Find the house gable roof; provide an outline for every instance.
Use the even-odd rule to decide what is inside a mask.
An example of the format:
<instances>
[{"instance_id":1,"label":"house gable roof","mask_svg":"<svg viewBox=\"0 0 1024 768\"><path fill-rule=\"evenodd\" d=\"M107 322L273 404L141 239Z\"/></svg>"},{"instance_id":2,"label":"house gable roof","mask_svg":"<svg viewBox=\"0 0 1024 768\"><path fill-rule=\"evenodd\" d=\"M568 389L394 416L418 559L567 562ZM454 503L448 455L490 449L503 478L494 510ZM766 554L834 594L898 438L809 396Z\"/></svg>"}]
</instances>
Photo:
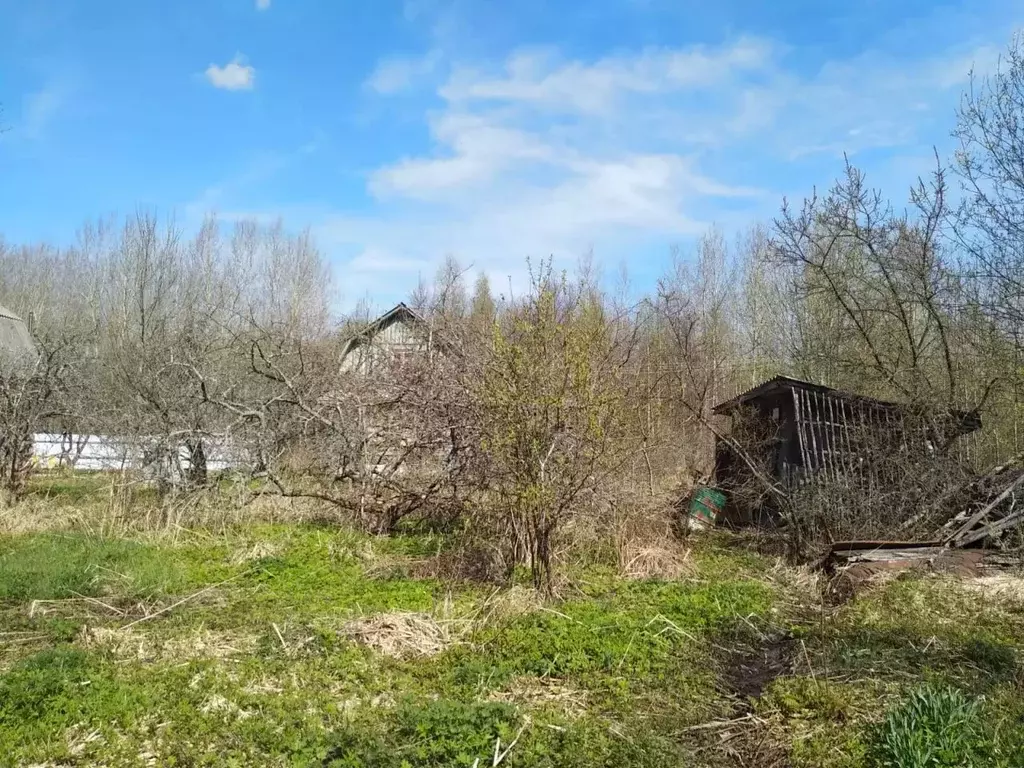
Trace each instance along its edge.
<instances>
[{"instance_id":1,"label":"house gable roof","mask_svg":"<svg viewBox=\"0 0 1024 768\"><path fill-rule=\"evenodd\" d=\"M377 334L396 323L408 323L420 325L427 325L424 317L401 301L391 309L368 324L346 340L342 349L341 356L342 360L355 349L362 345L367 343Z\"/></svg>"},{"instance_id":2,"label":"house gable roof","mask_svg":"<svg viewBox=\"0 0 1024 768\"><path fill-rule=\"evenodd\" d=\"M26 323L23 319L5 307L0 304L0 357L4 364L11 363L20 364L27 360L35 360L38 350Z\"/></svg>"}]
</instances>

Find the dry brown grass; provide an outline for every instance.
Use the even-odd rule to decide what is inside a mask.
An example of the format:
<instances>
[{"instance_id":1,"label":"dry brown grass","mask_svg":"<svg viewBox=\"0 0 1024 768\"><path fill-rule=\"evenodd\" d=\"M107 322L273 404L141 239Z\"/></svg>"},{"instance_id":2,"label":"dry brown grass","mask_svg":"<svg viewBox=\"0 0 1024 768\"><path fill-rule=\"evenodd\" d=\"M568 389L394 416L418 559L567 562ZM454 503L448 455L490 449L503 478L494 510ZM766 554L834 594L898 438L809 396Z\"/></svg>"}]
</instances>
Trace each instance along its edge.
<instances>
[{"instance_id":1,"label":"dry brown grass","mask_svg":"<svg viewBox=\"0 0 1024 768\"><path fill-rule=\"evenodd\" d=\"M639 540L630 540L622 544L619 550L619 569L622 576L631 579L649 579L678 580L693 576L695 569L691 561L689 549L678 542L673 540L658 542Z\"/></svg>"},{"instance_id":2,"label":"dry brown grass","mask_svg":"<svg viewBox=\"0 0 1024 768\"><path fill-rule=\"evenodd\" d=\"M103 651L123 660L180 662L204 659L221 659L252 654L257 644L257 636L239 633L201 629L186 635L175 637L159 637L152 633L117 628L84 626L75 641L83 647Z\"/></svg>"},{"instance_id":3,"label":"dry brown grass","mask_svg":"<svg viewBox=\"0 0 1024 768\"><path fill-rule=\"evenodd\" d=\"M487 700L512 704L532 708L545 708L553 710L571 720L587 715L587 692L576 688L561 681L532 677L520 677L513 680L509 686L499 691L488 693Z\"/></svg>"},{"instance_id":4,"label":"dry brown grass","mask_svg":"<svg viewBox=\"0 0 1024 768\"><path fill-rule=\"evenodd\" d=\"M278 542L264 541L257 541L251 545L238 548L233 552L229 558L230 565L241 565L279 556L284 550L284 545Z\"/></svg>"},{"instance_id":5,"label":"dry brown grass","mask_svg":"<svg viewBox=\"0 0 1024 768\"><path fill-rule=\"evenodd\" d=\"M428 614L409 612L394 612L378 614L347 622L340 631L343 635L384 655L402 659L431 656L440 653L457 640L457 633L453 632L450 623L436 620Z\"/></svg>"},{"instance_id":6,"label":"dry brown grass","mask_svg":"<svg viewBox=\"0 0 1024 768\"><path fill-rule=\"evenodd\" d=\"M491 622L507 620L543 609L545 601L544 595L532 588L517 585L509 588L496 590L480 605L479 609L472 618L474 625L484 625Z\"/></svg>"},{"instance_id":7,"label":"dry brown grass","mask_svg":"<svg viewBox=\"0 0 1024 768\"><path fill-rule=\"evenodd\" d=\"M1024 606L1024 577L1010 574L996 574L963 581L963 586L968 589L979 593L998 602L1002 602L1018 606Z\"/></svg>"},{"instance_id":8,"label":"dry brown grass","mask_svg":"<svg viewBox=\"0 0 1024 768\"><path fill-rule=\"evenodd\" d=\"M0 533L16 534L61 531L77 531L108 536L127 536L151 533L167 533L192 528L223 530L239 524L266 523L298 523L324 519L334 514L330 507L316 500L284 498L273 495L250 497L228 490L203 491L157 500L146 484L138 481L122 481L112 473L108 484L74 500L58 496L28 495L13 506L0 509Z\"/></svg>"},{"instance_id":9,"label":"dry brown grass","mask_svg":"<svg viewBox=\"0 0 1024 768\"><path fill-rule=\"evenodd\" d=\"M253 712L242 708L234 702L219 694L211 694L198 709L204 714L219 714L228 719L246 719L253 716Z\"/></svg>"}]
</instances>

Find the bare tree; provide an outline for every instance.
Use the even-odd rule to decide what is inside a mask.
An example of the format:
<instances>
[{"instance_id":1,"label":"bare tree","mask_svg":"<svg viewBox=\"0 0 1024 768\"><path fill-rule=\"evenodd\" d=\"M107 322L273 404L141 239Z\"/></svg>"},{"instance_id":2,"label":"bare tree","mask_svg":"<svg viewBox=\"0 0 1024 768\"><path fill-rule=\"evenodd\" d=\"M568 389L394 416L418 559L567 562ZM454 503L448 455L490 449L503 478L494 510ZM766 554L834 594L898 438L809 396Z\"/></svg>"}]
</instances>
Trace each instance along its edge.
<instances>
[{"instance_id":1,"label":"bare tree","mask_svg":"<svg viewBox=\"0 0 1024 768\"><path fill-rule=\"evenodd\" d=\"M795 356L828 359L832 379L860 385L868 393L901 397L909 401L955 409L963 401L957 354L967 348L958 319L962 304L959 276L947 258L940 234L947 211L945 174L939 168L928 183L921 182L911 191L912 212L896 212L879 191L868 188L861 172L848 164L845 175L824 197L812 196L798 211L785 204L776 225L771 247L775 263L790 273L797 299L816 322L803 327ZM823 329L829 333L827 351L815 343Z\"/></svg>"},{"instance_id":2,"label":"bare tree","mask_svg":"<svg viewBox=\"0 0 1024 768\"><path fill-rule=\"evenodd\" d=\"M955 216L954 235L969 257L968 267L976 278L980 297L986 309L999 319L1001 326L1015 341L1019 349L1024 347L1024 36L1017 34L993 76L978 80L972 76L970 89L963 97L958 113L958 123L953 135L960 141L953 166L965 192L965 197Z\"/></svg>"}]
</instances>

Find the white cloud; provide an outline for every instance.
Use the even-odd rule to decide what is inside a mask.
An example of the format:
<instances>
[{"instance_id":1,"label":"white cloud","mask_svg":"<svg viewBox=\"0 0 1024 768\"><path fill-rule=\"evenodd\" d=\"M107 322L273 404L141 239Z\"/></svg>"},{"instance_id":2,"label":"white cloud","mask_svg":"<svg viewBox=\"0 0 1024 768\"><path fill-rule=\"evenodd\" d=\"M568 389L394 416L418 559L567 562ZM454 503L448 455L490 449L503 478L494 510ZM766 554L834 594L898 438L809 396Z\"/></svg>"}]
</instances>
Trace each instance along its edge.
<instances>
[{"instance_id":1,"label":"white cloud","mask_svg":"<svg viewBox=\"0 0 1024 768\"><path fill-rule=\"evenodd\" d=\"M378 169L370 176L370 190L379 197L404 195L415 198L434 197L446 190L463 190L478 183L490 183L497 174L515 164L524 162L555 163L555 151L536 137L520 130L503 126L481 116L450 113L439 118L432 123L432 134L440 145L451 149L454 154L444 157L406 159Z\"/></svg>"},{"instance_id":2,"label":"white cloud","mask_svg":"<svg viewBox=\"0 0 1024 768\"><path fill-rule=\"evenodd\" d=\"M473 69L458 70L440 93L452 103L475 100L533 104L548 109L601 113L613 109L623 97L632 94L654 95L686 89L711 88L730 81L736 74L746 71L755 72L764 68L771 62L775 50L768 41L755 38L742 38L734 43L716 48L701 46L685 49L649 49L638 55L607 57L592 63L576 61L561 64L552 50L523 50L512 55L505 63L504 74L492 76Z\"/></svg>"},{"instance_id":3,"label":"white cloud","mask_svg":"<svg viewBox=\"0 0 1024 768\"><path fill-rule=\"evenodd\" d=\"M31 140L40 138L46 131L54 119L65 105L67 100L67 90L61 83L51 82L41 89L28 95L24 100L21 119L20 134Z\"/></svg>"},{"instance_id":4,"label":"white cloud","mask_svg":"<svg viewBox=\"0 0 1024 768\"><path fill-rule=\"evenodd\" d=\"M721 45L647 49L586 60L566 59L555 49L519 48L499 62L460 63L438 53L383 60L365 84L371 98L413 89L430 100L430 109L418 113L428 146L369 169L366 176L369 205L363 213L314 208L289 215L311 223L316 240L340 261L348 298L368 292L395 299L413 287L417 275L429 276L446 253L491 275L497 286L511 273L513 285L523 285L525 256L554 257L566 266L591 249L609 266L627 260L634 269L705 230L713 222L727 227L774 215L783 194L803 195L841 171L835 157L845 152L881 163L871 149L917 164L921 150L948 135L957 96L972 62L984 68L995 50L988 44L940 50L918 57L869 51L811 68L774 41L745 36Z\"/></svg>"},{"instance_id":5,"label":"white cloud","mask_svg":"<svg viewBox=\"0 0 1024 768\"><path fill-rule=\"evenodd\" d=\"M238 53L233 60L223 66L212 64L205 70L205 77L210 84L219 89L228 90L250 90L254 87L256 71L251 65L245 64L242 56Z\"/></svg>"},{"instance_id":6,"label":"white cloud","mask_svg":"<svg viewBox=\"0 0 1024 768\"><path fill-rule=\"evenodd\" d=\"M262 11L268 10L271 6L271 0L256 0L256 3L255 3L257 10Z\"/></svg>"},{"instance_id":7,"label":"white cloud","mask_svg":"<svg viewBox=\"0 0 1024 768\"><path fill-rule=\"evenodd\" d=\"M429 52L422 56L413 57L399 56L387 58L380 61L366 82L366 86L372 90L383 95L391 95L407 90L434 72L441 59L440 53L435 50Z\"/></svg>"},{"instance_id":8,"label":"white cloud","mask_svg":"<svg viewBox=\"0 0 1024 768\"><path fill-rule=\"evenodd\" d=\"M318 236L345 252L392 254L384 263L423 264L421 272L430 275L432 263L450 253L489 272L518 270L524 256L554 255L568 264L591 248L608 260L651 258L652 252L700 233L711 224L771 216L794 180L787 165L814 163L828 174L807 184L826 183L838 170L830 156L881 148L908 151L949 131L953 102L971 61L987 60L989 47L951 53L944 50L912 62L871 51L809 71L791 65L782 45L747 36L721 46L642 50L588 61L564 60L553 50L521 49L496 67L456 66L437 92L443 107L426 114L431 150L377 167L368 176L368 189L378 203L372 215L327 217L317 228ZM367 270L365 255L358 273L369 288L380 275Z\"/></svg>"}]
</instances>

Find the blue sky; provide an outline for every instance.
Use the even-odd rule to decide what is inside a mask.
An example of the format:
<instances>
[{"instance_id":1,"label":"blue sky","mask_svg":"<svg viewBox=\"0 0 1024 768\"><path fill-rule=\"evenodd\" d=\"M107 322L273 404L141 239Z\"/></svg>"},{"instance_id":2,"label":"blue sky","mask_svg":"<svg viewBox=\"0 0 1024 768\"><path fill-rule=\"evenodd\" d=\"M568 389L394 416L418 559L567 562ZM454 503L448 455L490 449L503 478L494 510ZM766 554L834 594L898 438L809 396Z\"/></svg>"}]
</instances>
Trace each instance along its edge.
<instances>
[{"instance_id":1,"label":"blue sky","mask_svg":"<svg viewBox=\"0 0 1024 768\"><path fill-rule=\"evenodd\" d=\"M332 261L345 304L368 295L381 304L402 297L448 253L500 282L523 273L524 257L551 255L569 265L589 250L610 271L624 264L641 288L660 271L673 244L687 245L714 223L731 233L775 214L783 196L801 197L839 174L844 151L891 195L904 200L906 186L933 163L933 147L948 156L955 108L970 70L991 71L1024 15L1019 3L1002 0L939 3L922 0L720 0L714 3L677 0L373 0L96 0L0 0L0 101L8 131L0 137L0 232L7 241L71 242L82 221L152 207L191 228L210 210L223 217L282 218L291 229L309 228Z\"/></svg>"}]
</instances>

